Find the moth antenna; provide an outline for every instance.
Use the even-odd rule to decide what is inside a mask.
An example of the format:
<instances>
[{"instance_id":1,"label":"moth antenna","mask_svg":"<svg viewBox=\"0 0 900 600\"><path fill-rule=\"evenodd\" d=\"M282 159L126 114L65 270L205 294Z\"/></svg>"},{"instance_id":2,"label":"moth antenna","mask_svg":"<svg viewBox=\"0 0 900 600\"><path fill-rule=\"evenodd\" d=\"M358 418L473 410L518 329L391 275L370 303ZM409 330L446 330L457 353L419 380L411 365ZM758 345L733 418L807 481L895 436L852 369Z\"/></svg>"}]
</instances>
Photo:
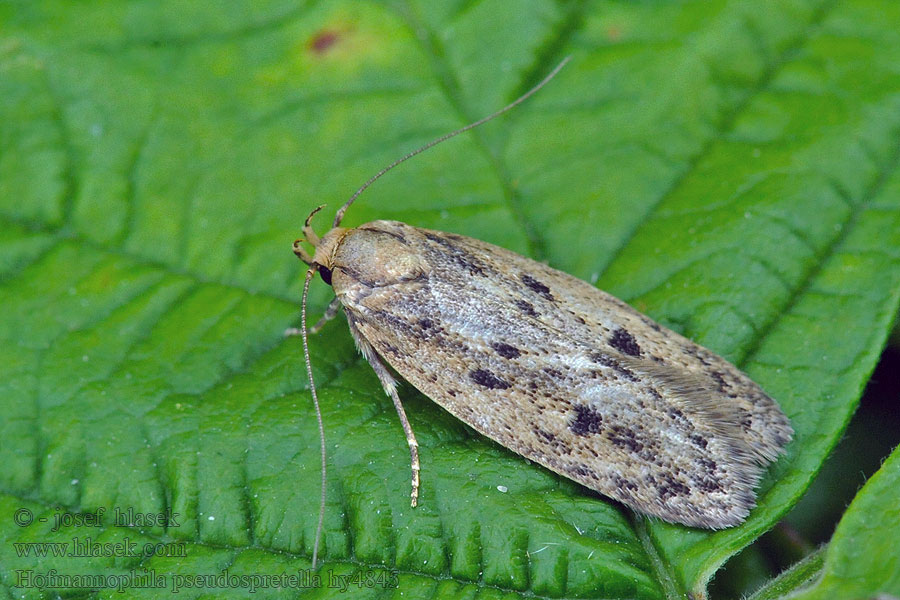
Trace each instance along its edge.
<instances>
[{"instance_id":1,"label":"moth antenna","mask_svg":"<svg viewBox=\"0 0 900 600\"><path fill-rule=\"evenodd\" d=\"M326 500L326 448L323 422L312 370L308 342L306 308L310 282L317 269L317 265L313 265L307 270L303 290L301 308L301 336L303 341L304 357L320 435L321 465L321 491L320 508L314 542L312 560L312 570L316 569L318 553L323 525Z\"/></svg>"},{"instance_id":2,"label":"moth antenna","mask_svg":"<svg viewBox=\"0 0 900 600\"><path fill-rule=\"evenodd\" d=\"M440 137L405 155L383 168L362 185L336 213L332 227L338 227L341 222L346 211L359 195L377 180L386 173L407 160L443 142L460 134L475 128L505 113L523 102L542 88L571 60L571 55L563 59L545 78L521 96L501 109L481 119Z\"/></svg>"}]
</instances>

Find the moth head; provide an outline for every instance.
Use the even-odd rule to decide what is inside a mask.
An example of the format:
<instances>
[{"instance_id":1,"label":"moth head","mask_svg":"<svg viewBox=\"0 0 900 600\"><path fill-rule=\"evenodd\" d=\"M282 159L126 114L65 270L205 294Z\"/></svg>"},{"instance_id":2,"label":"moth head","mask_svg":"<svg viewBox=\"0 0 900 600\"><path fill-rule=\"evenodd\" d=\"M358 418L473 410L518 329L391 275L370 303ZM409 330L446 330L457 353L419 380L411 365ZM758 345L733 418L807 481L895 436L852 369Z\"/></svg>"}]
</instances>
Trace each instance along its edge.
<instances>
[{"instance_id":1,"label":"moth head","mask_svg":"<svg viewBox=\"0 0 900 600\"><path fill-rule=\"evenodd\" d=\"M319 273L325 283L331 286L331 275L334 251L346 231L344 228L334 227L322 238L317 235L310 224L314 215L325 207L321 204L311 212L306 219L302 230L303 239L294 240L293 249L296 256ZM303 246L304 241L314 247L314 255L310 255Z\"/></svg>"}]
</instances>

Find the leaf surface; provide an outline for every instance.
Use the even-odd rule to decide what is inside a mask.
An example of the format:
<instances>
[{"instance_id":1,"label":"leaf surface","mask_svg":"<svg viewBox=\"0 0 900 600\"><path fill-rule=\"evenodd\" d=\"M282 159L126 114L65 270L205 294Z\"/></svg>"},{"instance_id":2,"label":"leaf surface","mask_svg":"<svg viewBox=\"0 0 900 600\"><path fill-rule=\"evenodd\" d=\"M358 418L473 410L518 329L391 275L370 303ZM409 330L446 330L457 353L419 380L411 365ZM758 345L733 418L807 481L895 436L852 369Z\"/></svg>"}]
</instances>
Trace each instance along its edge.
<instances>
[{"instance_id":1,"label":"leaf surface","mask_svg":"<svg viewBox=\"0 0 900 600\"><path fill-rule=\"evenodd\" d=\"M403 597L674 597L702 593L714 570L776 522L802 494L847 423L897 312L900 286L900 28L900 7L889 1L485 2L232 2L228 12L165 2L96 3L10 2L0 6L0 430L0 578L8 595L36 595L48 585L18 585L17 573L158 574L170 585L199 574L298 575L291 589L264 588L274 598L316 586L320 597L341 597L338 575L358 575L355 591L379 597L394 568ZM298 340L281 334L298 323L302 269L289 250L308 212L323 201L333 210L377 169L426 141L489 113L525 91L569 53L574 60L545 90L502 120L437 147L379 181L348 213L347 226L382 217L476 237L542 260L594 283L738 364L781 403L797 436L759 489L759 506L744 525L715 533L647 521L481 438L406 385L400 392L422 448L423 484L420 508L408 508L408 452L393 409L339 318L310 340L330 454L322 582L306 582L319 498L318 441ZM37 558L14 544L85 540L175 544L183 554ZM110 518L116 508L139 514L178 513L177 523L131 528ZM52 527L55 515L106 510L101 528ZM245 596L247 586L200 579L182 593ZM322 313L331 292L318 283L311 294L311 312ZM167 595L131 581L128 595ZM37 520L26 528L13 520L22 508ZM96 589L70 580L58 593Z\"/></svg>"}]
</instances>

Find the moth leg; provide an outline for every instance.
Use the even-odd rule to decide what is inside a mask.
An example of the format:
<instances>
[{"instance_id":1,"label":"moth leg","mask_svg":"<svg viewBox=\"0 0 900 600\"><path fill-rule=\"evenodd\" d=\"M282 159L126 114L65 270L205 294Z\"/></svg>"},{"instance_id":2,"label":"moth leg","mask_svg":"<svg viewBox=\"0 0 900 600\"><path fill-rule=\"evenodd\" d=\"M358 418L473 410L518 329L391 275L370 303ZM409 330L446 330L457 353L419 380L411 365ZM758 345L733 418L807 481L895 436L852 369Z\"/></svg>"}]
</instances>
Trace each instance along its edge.
<instances>
[{"instance_id":1,"label":"moth leg","mask_svg":"<svg viewBox=\"0 0 900 600\"><path fill-rule=\"evenodd\" d=\"M300 244L299 240L294 243L293 250L295 254L299 258L308 265L311 265L313 262L313 256L308 253Z\"/></svg>"},{"instance_id":2,"label":"moth leg","mask_svg":"<svg viewBox=\"0 0 900 600\"><path fill-rule=\"evenodd\" d=\"M418 444L414 434L396 390L396 383L378 356L368 359L376 374L380 379L387 394L391 397L400 420L410 449L411 465L411 506L415 507L417 503L418 493L420 482L420 466L418 454Z\"/></svg>"},{"instance_id":3,"label":"moth leg","mask_svg":"<svg viewBox=\"0 0 900 600\"><path fill-rule=\"evenodd\" d=\"M348 319L351 333L360 351L372 367L381 382L386 393L391 397L400 420L410 449L412 479L411 506L415 507L417 503L420 480L419 474L420 468L418 453L418 444L414 434L396 390L396 381L382 361L370 343L366 340L353 323L352 319Z\"/></svg>"},{"instance_id":4,"label":"moth leg","mask_svg":"<svg viewBox=\"0 0 900 600\"><path fill-rule=\"evenodd\" d=\"M309 329L309 333L316 334L325 324L336 316L342 306L340 301L336 296L330 303L326 309L325 312L318 322ZM291 337L301 335L302 330L298 328L287 328L284 332L284 337Z\"/></svg>"},{"instance_id":5,"label":"moth leg","mask_svg":"<svg viewBox=\"0 0 900 600\"><path fill-rule=\"evenodd\" d=\"M336 295L327 307L323 315L309 331L312 334L316 334L325 324L336 316L342 305L338 297Z\"/></svg>"}]
</instances>

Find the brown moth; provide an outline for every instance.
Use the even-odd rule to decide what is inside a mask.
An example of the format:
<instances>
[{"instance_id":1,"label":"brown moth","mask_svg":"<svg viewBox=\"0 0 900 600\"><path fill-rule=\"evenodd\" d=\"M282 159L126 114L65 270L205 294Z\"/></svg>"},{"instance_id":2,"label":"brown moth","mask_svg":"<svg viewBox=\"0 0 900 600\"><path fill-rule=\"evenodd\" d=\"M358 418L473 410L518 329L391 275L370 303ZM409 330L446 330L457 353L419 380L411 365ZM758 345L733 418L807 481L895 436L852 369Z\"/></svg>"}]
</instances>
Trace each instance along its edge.
<instances>
[{"instance_id":1,"label":"brown moth","mask_svg":"<svg viewBox=\"0 0 900 600\"><path fill-rule=\"evenodd\" d=\"M765 466L775 459L794 434L788 418L761 388L723 358L659 324L614 297L581 280L500 247L460 235L424 229L394 221L375 221L351 229L339 227L344 213L357 195L387 170L436 143L485 122L524 100L552 78L565 62L526 95L500 111L404 157L375 175L337 212L332 229L319 238L307 218L303 238L316 249L310 256L297 240L293 251L310 266L304 288L303 332L305 324L305 300L310 279L316 270L336 294L322 321L343 309L353 338L395 404L410 447L412 467L412 506L417 502L419 479L417 444L399 398L389 366L429 398L480 433L527 458L641 512L675 523L714 529L740 524L754 505L754 490Z\"/></svg>"}]
</instances>

